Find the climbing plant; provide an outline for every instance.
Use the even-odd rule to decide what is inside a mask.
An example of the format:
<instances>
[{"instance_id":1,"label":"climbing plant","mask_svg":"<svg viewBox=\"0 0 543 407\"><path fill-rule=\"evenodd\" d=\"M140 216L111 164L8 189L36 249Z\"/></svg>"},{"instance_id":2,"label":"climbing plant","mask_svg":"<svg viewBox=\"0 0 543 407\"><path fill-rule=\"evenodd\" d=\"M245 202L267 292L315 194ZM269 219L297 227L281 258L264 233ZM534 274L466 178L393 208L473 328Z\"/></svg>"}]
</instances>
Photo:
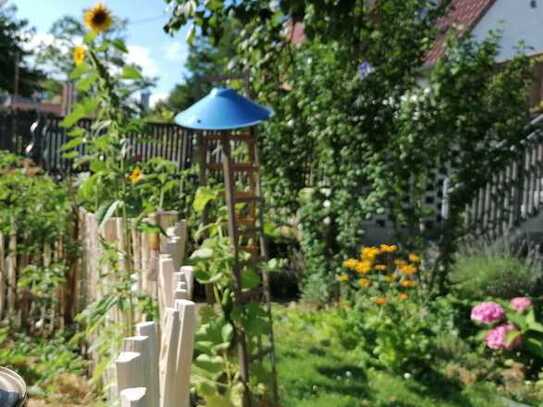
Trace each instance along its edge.
<instances>
[{"instance_id":1,"label":"climbing plant","mask_svg":"<svg viewBox=\"0 0 543 407\"><path fill-rule=\"evenodd\" d=\"M503 67L495 66L499 37L493 35L479 45L467 37L445 41L443 59L433 66L427 66L426 57L437 36L436 23L449 3L418 0L349 1L336 4L288 0L276 2L246 1L236 3L171 0L175 11L166 29L173 32L186 23L192 26L191 33L219 39L224 19L235 18L244 27L237 40L237 57L231 65L250 73L252 89L259 100L272 106L277 114L264 128L259 141L262 153L267 201L281 220L296 214L301 226L301 241L307 270L306 283L321 285L324 299L333 285L333 276L340 271L342 259L354 253L364 234L366 221L377 214L386 214L393 224L400 241L408 247L422 250L430 237L438 242L441 254L434 273L444 277L454 243L463 232L461 214L476 189L508 155L511 147L519 143L524 134L522 127L527 121L526 87L529 79L529 60L520 56ZM450 196L450 215L444 227L432 236L422 225L429 215L435 215L422 199L435 170L445 166L455 190ZM300 45L292 42L293 25L303 21L305 39ZM428 288L445 279L428 277Z\"/></svg>"}]
</instances>

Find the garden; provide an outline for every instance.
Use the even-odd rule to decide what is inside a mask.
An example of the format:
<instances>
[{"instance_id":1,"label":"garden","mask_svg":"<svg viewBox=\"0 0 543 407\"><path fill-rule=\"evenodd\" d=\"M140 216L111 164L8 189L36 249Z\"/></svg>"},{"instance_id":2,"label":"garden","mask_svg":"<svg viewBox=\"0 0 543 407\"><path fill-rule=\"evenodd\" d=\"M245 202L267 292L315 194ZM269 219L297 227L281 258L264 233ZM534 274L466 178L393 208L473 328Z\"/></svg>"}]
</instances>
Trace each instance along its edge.
<instances>
[{"instance_id":1,"label":"garden","mask_svg":"<svg viewBox=\"0 0 543 407\"><path fill-rule=\"evenodd\" d=\"M165 103L143 114L133 96L149 85L139 66L129 62L127 45L117 29L120 19L104 4L91 5L79 19L84 30L80 44L69 49L69 76L77 91L77 101L59 125L66 138L56 153L67 163L65 172L50 171L41 156L0 149L0 365L19 374L27 385L28 406L263 407L539 406L543 403L543 262L539 235L522 228L540 215L543 153L538 105L530 99L538 61L520 50L512 60L497 64L501 32L492 33L483 41L439 29L450 2L407 0L305 2L297 0L225 2L221 1L167 0L169 16L164 35L177 35L186 28L193 74L184 85L209 102L221 95L238 103L257 102L268 114L249 129L190 127ZM158 139L151 129L161 126L184 129L174 137L190 137L189 161L180 165L173 135ZM430 66L426 55L439 42L444 55ZM218 85L202 79L218 72L223 74ZM153 357L145 346L160 341ZM292 38L303 25L303 41ZM193 100L181 109L190 112Z\"/></svg>"}]
</instances>

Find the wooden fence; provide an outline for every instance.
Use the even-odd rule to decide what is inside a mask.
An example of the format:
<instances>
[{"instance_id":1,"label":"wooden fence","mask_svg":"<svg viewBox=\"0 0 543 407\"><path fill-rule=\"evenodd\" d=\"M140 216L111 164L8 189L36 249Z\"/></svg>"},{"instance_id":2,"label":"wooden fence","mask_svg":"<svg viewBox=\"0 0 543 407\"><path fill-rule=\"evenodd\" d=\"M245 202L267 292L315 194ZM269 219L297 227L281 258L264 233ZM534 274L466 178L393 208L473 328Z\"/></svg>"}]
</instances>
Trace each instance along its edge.
<instances>
[{"instance_id":1,"label":"wooden fence","mask_svg":"<svg viewBox=\"0 0 543 407\"><path fill-rule=\"evenodd\" d=\"M489 181L477 192L471 204L466 209L466 224L472 235L485 237L492 240L507 234L522 225L522 223L535 216L539 213L543 204L543 132L538 129L529 135L524 141L521 147L514 152L514 159L504 165L502 169L493 175ZM532 121L532 125L541 124L543 115Z\"/></svg>"},{"instance_id":2,"label":"wooden fence","mask_svg":"<svg viewBox=\"0 0 543 407\"><path fill-rule=\"evenodd\" d=\"M73 170L71 161L63 157L62 145L68 141L68 137L64 128L60 126L63 118L49 115L39 115L33 111L0 111L0 150L6 150L19 155L25 155L31 158L41 167L51 174L62 175ZM179 126L175 124L161 123L148 123L145 127L144 134L130 134L129 138L131 146L130 154L133 159L142 161L157 157L163 158L175 162L179 168L189 168L192 163L195 136L197 132ZM84 119L79 122L80 127L89 128L92 124L92 120ZM78 150L84 153L86 149L84 145Z\"/></svg>"},{"instance_id":3,"label":"wooden fence","mask_svg":"<svg viewBox=\"0 0 543 407\"><path fill-rule=\"evenodd\" d=\"M196 319L195 304L190 300L193 275L191 267L182 267L180 271L175 271L172 255L163 254L160 259L159 276L161 297L164 301L160 322L143 322L136 326L136 336L125 338L122 351L115 361L116 386L113 391L112 401L120 399L122 407L190 407L190 374L193 354ZM167 285L174 280L175 284Z\"/></svg>"}]
</instances>

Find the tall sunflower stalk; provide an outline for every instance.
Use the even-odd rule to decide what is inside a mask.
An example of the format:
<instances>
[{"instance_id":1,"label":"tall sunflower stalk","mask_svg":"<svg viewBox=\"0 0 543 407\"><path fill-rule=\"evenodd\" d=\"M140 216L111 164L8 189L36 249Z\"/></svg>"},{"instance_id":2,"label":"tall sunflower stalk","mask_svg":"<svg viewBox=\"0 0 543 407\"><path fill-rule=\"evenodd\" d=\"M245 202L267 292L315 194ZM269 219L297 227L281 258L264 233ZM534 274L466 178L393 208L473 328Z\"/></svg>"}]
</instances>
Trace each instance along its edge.
<instances>
[{"instance_id":1,"label":"tall sunflower stalk","mask_svg":"<svg viewBox=\"0 0 543 407\"><path fill-rule=\"evenodd\" d=\"M143 177L140 169L130 159L131 147L129 139L130 133L141 133L143 122L134 116L126 101L130 91L130 84L143 79L139 67L127 65L113 66L104 56L112 48L124 55L127 51L125 44L120 39L109 39L106 34L112 26L113 18L110 11L102 4L98 4L84 13L84 22L89 31L84 38L84 45L76 48L73 53L75 67L70 77L76 81L76 89L83 96L64 120L63 125L69 128L70 141L63 146L66 158L74 159L75 165L88 167L90 174L80 185L79 192L88 205L95 210L100 224L104 224L112 216L122 217L122 235L121 247L115 247L102 240L103 253L100 281L104 282L101 297L87 308L79 317L86 328L85 333L86 339L93 338L99 361L93 375L95 379L100 378L119 348L122 336L132 336L137 302L136 293L134 289L134 274L133 251L131 245L131 229L134 225L133 219L141 215L133 199L133 189ZM91 129L77 126L82 118L93 118ZM111 323L111 315L121 315L121 324ZM87 148L83 156L81 147L83 142Z\"/></svg>"}]
</instances>

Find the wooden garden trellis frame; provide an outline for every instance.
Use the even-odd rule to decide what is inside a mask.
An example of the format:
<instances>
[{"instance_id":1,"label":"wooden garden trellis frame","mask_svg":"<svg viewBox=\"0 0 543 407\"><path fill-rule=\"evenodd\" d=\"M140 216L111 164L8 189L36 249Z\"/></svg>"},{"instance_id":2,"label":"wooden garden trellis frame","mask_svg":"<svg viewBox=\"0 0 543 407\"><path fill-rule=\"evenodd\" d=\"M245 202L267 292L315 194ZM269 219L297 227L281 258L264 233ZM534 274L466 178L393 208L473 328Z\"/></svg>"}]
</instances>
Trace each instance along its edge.
<instances>
[{"instance_id":1,"label":"wooden garden trellis frame","mask_svg":"<svg viewBox=\"0 0 543 407\"><path fill-rule=\"evenodd\" d=\"M251 363L269 356L271 368L271 388L274 405L278 405L278 391L275 352L275 342L272 322L269 274L258 265L269 257L263 229L263 203L260 180L260 165L255 134L252 130L248 132L224 132L204 133L198 139L200 175L200 185L206 185L208 181L208 172L222 172L224 179L225 195L228 217L228 233L234 256L233 272L236 304L242 305L263 300L270 325L268 336L269 346L260 348L256 354L250 354L246 332L239 328L237 334L241 382L244 387L243 407L252 407L252 398L249 385ZM260 271L262 286L251 290L242 290L242 278L243 268L248 265ZM232 141L238 148L242 144L246 145L247 161L241 162L235 160L232 153ZM239 255L244 251L250 254L249 264L244 264ZM247 212L242 216L236 206L239 202L247 205ZM247 184L249 190L241 191L236 189L236 181ZM214 155L211 150L220 147L220 155ZM213 157L221 159L222 163L214 162Z\"/></svg>"}]
</instances>

